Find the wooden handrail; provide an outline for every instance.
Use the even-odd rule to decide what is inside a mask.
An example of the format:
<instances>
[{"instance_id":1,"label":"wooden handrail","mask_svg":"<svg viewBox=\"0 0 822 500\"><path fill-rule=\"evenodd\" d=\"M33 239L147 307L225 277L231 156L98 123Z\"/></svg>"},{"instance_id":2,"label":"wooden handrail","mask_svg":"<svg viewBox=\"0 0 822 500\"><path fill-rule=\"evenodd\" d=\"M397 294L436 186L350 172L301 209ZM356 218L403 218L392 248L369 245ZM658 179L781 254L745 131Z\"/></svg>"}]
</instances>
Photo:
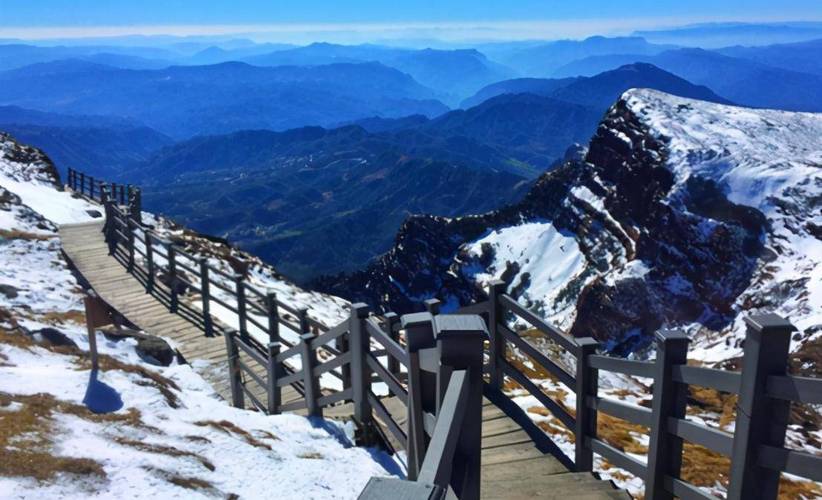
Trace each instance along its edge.
<instances>
[{"instance_id":1,"label":"wooden handrail","mask_svg":"<svg viewBox=\"0 0 822 500\"><path fill-rule=\"evenodd\" d=\"M444 488L448 487L451 477L454 456L460 432L460 424L465 417L467 410L470 385L467 370L458 370L452 373L435 427L434 432L419 475L419 481L435 484Z\"/></svg>"}]
</instances>

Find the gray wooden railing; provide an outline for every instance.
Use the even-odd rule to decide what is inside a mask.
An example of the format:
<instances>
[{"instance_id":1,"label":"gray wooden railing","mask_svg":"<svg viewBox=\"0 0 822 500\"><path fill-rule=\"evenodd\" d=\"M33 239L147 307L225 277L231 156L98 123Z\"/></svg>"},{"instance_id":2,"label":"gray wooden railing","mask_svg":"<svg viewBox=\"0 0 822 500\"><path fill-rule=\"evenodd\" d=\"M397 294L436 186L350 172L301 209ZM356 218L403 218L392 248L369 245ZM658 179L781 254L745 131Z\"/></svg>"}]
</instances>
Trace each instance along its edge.
<instances>
[{"instance_id":1,"label":"gray wooden railing","mask_svg":"<svg viewBox=\"0 0 822 500\"><path fill-rule=\"evenodd\" d=\"M483 394L498 403L506 399L502 384L508 378L532 395L575 436L575 457L557 457L575 471L592 471L596 454L646 481L646 499L712 498L681 478L683 440L731 457L729 499L776 499L782 471L822 482L822 457L784 447L791 402L822 405L822 379L788 375L788 354L793 325L775 314L749 317L741 373L687 365L688 338L681 331L658 332L655 361L635 361L599 354L599 343L591 338L571 338L505 293L506 285L500 281L489 283L488 300L462 308L457 315L440 314L440 303L435 298L426 302L427 313L374 316L366 304L352 304L349 319L331 328L308 316L307 311L279 301L275 294L255 288L240 275L229 274L200 257L195 257L142 224L133 213L139 210L139 196L124 196L123 192L140 193L134 188L105 184L71 170L68 187L104 204L107 220L103 230L112 255L170 310L200 326L207 336L223 335L226 343L232 404L243 408L247 397L254 407L271 414L302 410L319 417L325 408L350 403L359 444L392 447L392 442L407 450L408 482L374 477L365 488L361 498L444 498L449 491L462 499L479 499L481 400ZM686 419L687 392L691 384L739 396L733 434ZM645 463L606 442L596 431L599 412L650 428L649 454ZM650 409L598 395L599 372L615 372L652 380L654 398ZM512 360L524 355L577 395L573 415L525 375ZM523 321L575 361L575 369L570 372L509 326ZM229 329L212 316L212 302L236 314L239 327ZM406 424L384 404L388 400L374 392L378 383L403 406ZM339 380L342 390L330 391L319 383L325 373ZM284 405L281 399L283 387L293 387L302 398ZM199 292L200 307L179 299L181 293ZM298 342L289 342L281 337L282 326L300 334ZM267 397L262 402L252 389L256 384ZM250 334L249 325L261 332L258 338ZM289 361L300 359L299 370ZM520 411L513 404L505 412Z\"/></svg>"},{"instance_id":2,"label":"gray wooden railing","mask_svg":"<svg viewBox=\"0 0 822 500\"><path fill-rule=\"evenodd\" d=\"M748 328L744 344L743 369L737 372L687 365L688 337L680 331L661 331L655 337L657 355L654 361L635 361L598 354L599 343L591 338L571 338L503 293L505 284L497 281L490 284L487 314L491 336L489 368L491 387L501 390L503 377L511 378L537 399L574 434L576 447L573 462L577 471L592 471L594 454L646 481L645 497L649 499L673 498L706 499L714 498L681 479L683 441L698 444L732 459L728 499L777 499L780 474L784 472L822 482L822 456L785 448L785 439L791 403L822 404L822 379L788 375L789 340L795 328L783 318L770 314L746 318ZM734 432L730 433L686 419L688 387L692 385L738 395ZM650 429L650 443L646 464L606 442L597 434L597 416L600 412ZM651 379L653 387L652 409L599 396L598 383L600 370ZM511 347L551 374L576 395L576 412L571 415L505 358ZM577 360L575 373L571 374L507 326L515 319L524 321Z\"/></svg>"},{"instance_id":3,"label":"gray wooden railing","mask_svg":"<svg viewBox=\"0 0 822 500\"><path fill-rule=\"evenodd\" d=\"M111 182L106 182L102 180L70 168L68 170L67 184L73 191L101 204L104 202L103 197L103 187L106 187L107 195L112 201L121 206L129 205L133 207L132 214L139 219L142 207L142 194L140 188L129 184L119 184Z\"/></svg>"}]
</instances>

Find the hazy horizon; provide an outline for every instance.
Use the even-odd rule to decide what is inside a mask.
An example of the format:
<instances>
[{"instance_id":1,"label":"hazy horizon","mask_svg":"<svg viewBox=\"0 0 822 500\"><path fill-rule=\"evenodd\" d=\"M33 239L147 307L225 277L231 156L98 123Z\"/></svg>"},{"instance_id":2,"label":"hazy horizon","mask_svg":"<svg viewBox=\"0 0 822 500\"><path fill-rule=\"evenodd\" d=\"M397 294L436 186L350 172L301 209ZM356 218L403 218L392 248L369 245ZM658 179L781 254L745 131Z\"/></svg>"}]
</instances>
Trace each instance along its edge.
<instances>
[{"instance_id":1,"label":"hazy horizon","mask_svg":"<svg viewBox=\"0 0 822 500\"><path fill-rule=\"evenodd\" d=\"M334 43L392 43L412 45L434 41L447 44L539 40L580 39L595 35L622 36L644 30L651 31L718 23L787 24L798 26L803 22L822 23L822 4L811 0L790 0L777 6L765 0L716 2L701 0L689 2L635 0L615 3L602 0L584 0L571 4L525 0L509 5L467 0L440 2L421 1L389 4L378 0L353 0L344 4L315 0L284 4L257 0L243 0L229 3L176 0L146 0L138 2L92 0L20 2L16 0L0 0L0 40L45 43L89 43L111 41L136 44L157 41L146 37L179 37L211 40L242 38L256 42L303 44L322 41Z\"/></svg>"}]
</instances>

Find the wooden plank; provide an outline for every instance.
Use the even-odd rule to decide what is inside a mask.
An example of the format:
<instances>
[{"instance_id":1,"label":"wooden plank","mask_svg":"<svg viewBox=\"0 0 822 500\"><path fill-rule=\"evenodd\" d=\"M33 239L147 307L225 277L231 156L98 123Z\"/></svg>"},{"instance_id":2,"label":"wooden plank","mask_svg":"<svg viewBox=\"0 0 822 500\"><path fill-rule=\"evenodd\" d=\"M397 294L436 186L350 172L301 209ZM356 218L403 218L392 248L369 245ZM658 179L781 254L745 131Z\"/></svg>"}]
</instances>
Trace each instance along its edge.
<instances>
[{"instance_id":1,"label":"wooden plank","mask_svg":"<svg viewBox=\"0 0 822 500\"><path fill-rule=\"evenodd\" d=\"M489 465L506 463L519 461L521 460L543 456L544 454L536 448L533 442L523 444L519 444L510 446L486 449L482 449L482 463Z\"/></svg>"},{"instance_id":2,"label":"wooden plank","mask_svg":"<svg viewBox=\"0 0 822 500\"><path fill-rule=\"evenodd\" d=\"M510 446L525 443L531 443L532 441L529 435L525 431L520 428L511 432L489 436L483 435L482 440L482 449L488 449L506 446Z\"/></svg>"},{"instance_id":3,"label":"wooden plank","mask_svg":"<svg viewBox=\"0 0 822 500\"><path fill-rule=\"evenodd\" d=\"M483 484L487 481L506 481L511 482L524 480L530 481L543 476L559 474L564 475L570 475L567 470L559 462L549 455L543 455L539 457L523 460L516 463L516 466L505 466L498 464L482 464L482 470Z\"/></svg>"}]
</instances>

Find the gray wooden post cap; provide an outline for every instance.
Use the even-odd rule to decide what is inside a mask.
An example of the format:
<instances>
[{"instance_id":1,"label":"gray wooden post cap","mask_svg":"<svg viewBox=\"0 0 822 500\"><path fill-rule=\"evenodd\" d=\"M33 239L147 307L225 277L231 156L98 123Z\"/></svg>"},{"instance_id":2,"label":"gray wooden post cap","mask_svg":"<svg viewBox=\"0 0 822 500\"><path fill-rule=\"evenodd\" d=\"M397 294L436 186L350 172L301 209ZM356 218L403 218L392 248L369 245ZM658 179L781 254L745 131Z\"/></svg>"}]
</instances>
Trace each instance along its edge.
<instances>
[{"instance_id":1,"label":"gray wooden post cap","mask_svg":"<svg viewBox=\"0 0 822 500\"><path fill-rule=\"evenodd\" d=\"M780 330L790 332L797 330L789 321L776 314L769 313L767 314L755 315L743 318L746 324L750 327L756 330L763 330L767 329L774 330Z\"/></svg>"},{"instance_id":2,"label":"gray wooden post cap","mask_svg":"<svg viewBox=\"0 0 822 500\"><path fill-rule=\"evenodd\" d=\"M435 338L433 332L433 315L427 312L406 314L401 317L401 323L402 327L406 332L406 344L410 352L416 352L422 349L433 347L435 344Z\"/></svg>"},{"instance_id":3,"label":"gray wooden post cap","mask_svg":"<svg viewBox=\"0 0 822 500\"><path fill-rule=\"evenodd\" d=\"M372 477L358 497L358 500L383 500L387 499L404 500L444 500L446 497L446 490L433 484L416 481L407 481L395 478Z\"/></svg>"},{"instance_id":4,"label":"gray wooden post cap","mask_svg":"<svg viewBox=\"0 0 822 500\"><path fill-rule=\"evenodd\" d=\"M689 341L690 337L686 333L681 330L657 330L654 335L656 342L675 341Z\"/></svg>"},{"instance_id":5,"label":"gray wooden post cap","mask_svg":"<svg viewBox=\"0 0 822 500\"><path fill-rule=\"evenodd\" d=\"M351 304L351 310L355 317L362 319L367 318L369 314L369 307L367 304L360 302Z\"/></svg>"},{"instance_id":6,"label":"gray wooden post cap","mask_svg":"<svg viewBox=\"0 0 822 500\"><path fill-rule=\"evenodd\" d=\"M457 368L465 368L482 362L482 343L489 338L485 322L480 315L439 315L434 318L436 338L440 351L440 359L443 364Z\"/></svg>"}]
</instances>

